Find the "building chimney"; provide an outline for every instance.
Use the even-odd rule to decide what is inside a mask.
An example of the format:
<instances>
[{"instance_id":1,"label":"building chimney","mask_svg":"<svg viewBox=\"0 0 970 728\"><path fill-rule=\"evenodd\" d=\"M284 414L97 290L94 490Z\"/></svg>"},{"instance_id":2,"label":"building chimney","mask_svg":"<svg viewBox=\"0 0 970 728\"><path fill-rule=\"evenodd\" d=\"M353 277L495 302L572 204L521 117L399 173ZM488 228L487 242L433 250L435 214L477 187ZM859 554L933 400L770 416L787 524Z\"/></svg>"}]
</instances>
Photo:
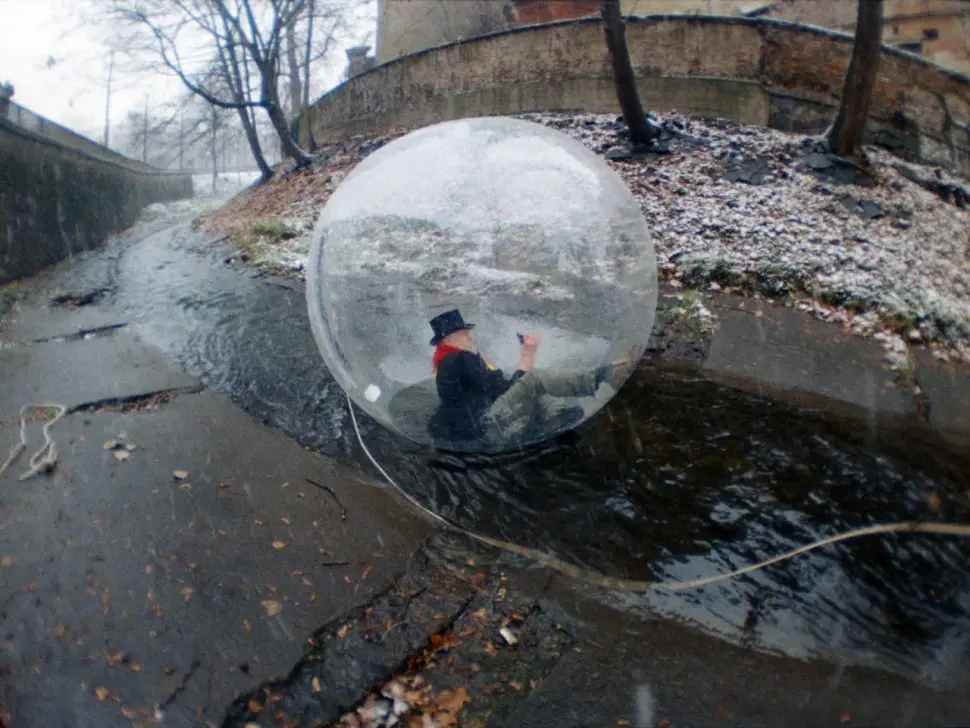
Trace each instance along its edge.
<instances>
[{"instance_id":1,"label":"building chimney","mask_svg":"<svg viewBox=\"0 0 970 728\"><path fill-rule=\"evenodd\" d=\"M369 56L370 46L366 45L353 47L346 50L348 61L346 72L346 77L350 79L368 70L374 66L375 60L374 56Z\"/></svg>"}]
</instances>

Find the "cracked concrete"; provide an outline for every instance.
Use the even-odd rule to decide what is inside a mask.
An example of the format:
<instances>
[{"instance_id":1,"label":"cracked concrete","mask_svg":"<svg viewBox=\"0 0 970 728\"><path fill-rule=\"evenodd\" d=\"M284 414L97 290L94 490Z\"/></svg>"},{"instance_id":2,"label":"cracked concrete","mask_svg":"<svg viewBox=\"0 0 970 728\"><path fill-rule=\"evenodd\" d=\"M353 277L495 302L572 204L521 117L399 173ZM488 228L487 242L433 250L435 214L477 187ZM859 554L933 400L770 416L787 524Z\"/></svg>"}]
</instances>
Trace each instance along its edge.
<instances>
[{"instance_id":1,"label":"cracked concrete","mask_svg":"<svg viewBox=\"0 0 970 728\"><path fill-rule=\"evenodd\" d=\"M0 481L0 707L10 713L16 726L144 726L161 718L165 725L186 726L219 721L237 691L289 671L317 626L383 590L431 530L422 520L401 512L388 493L360 474L311 453L238 409L221 396L205 393L129 327L100 328L113 316L92 306L64 309L22 303L15 329L24 337L49 336L47 341L0 349L0 444L16 442L18 408L31 401L60 401L72 412L52 429L60 458L53 474L25 481L16 480L27 454ZM114 438L135 446L124 461L102 445ZM42 443L39 421L28 426L29 454ZM101 328L101 336L78 336L78 330Z\"/></svg>"}]
</instances>

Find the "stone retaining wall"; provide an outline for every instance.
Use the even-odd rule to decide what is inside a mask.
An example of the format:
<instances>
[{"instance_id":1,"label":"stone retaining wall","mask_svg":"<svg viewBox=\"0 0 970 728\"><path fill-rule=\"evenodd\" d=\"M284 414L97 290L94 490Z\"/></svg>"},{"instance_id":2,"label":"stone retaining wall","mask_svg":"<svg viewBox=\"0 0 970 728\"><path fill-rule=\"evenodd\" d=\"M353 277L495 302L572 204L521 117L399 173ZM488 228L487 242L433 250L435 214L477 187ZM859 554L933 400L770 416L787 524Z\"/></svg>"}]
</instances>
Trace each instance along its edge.
<instances>
[{"instance_id":1,"label":"stone retaining wall","mask_svg":"<svg viewBox=\"0 0 970 728\"><path fill-rule=\"evenodd\" d=\"M152 203L191 197L193 192L191 175L162 172L112 153L98 153L31 131L0 117L0 283L33 274L45 267L79 252L96 247L107 237L132 225L143 207Z\"/></svg>"},{"instance_id":2,"label":"stone retaining wall","mask_svg":"<svg viewBox=\"0 0 970 728\"><path fill-rule=\"evenodd\" d=\"M359 134L377 134L395 127L427 124L465 116L513 114L540 111L614 112L618 111L602 29L598 17L518 28L459 43L452 43L391 61L352 79L320 98L299 120L300 140L309 147ZM775 20L693 15L629 18L627 25L628 42L645 107L660 112L675 110L807 133L821 132L834 117L852 50L852 36ZM911 159L935 163L970 174L970 78L931 64L914 55L886 47L875 87L870 130L875 140Z\"/></svg>"}]
</instances>

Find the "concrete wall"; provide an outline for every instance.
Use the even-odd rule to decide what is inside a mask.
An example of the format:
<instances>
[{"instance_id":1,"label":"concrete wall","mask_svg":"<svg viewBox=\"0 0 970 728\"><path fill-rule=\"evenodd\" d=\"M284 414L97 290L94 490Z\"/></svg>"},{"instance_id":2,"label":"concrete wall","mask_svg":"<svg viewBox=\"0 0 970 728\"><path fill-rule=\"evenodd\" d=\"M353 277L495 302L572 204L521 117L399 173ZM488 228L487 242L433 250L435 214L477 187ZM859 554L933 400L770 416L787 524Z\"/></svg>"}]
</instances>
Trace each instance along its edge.
<instances>
[{"instance_id":1,"label":"concrete wall","mask_svg":"<svg viewBox=\"0 0 970 728\"><path fill-rule=\"evenodd\" d=\"M129 227L146 204L189 197L193 195L191 175L164 173L116 154L80 137L60 140L27 129L0 117L0 283L28 275L81 251L97 247L108 236ZM85 150L83 141L94 148Z\"/></svg>"},{"instance_id":2,"label":"concrete wall","mask_svg":"<svg viewBox=\"0 0 970 728\"><path fill-rule=\"evenodd\" d=\"M321 97L300 119L300 138L306 145L310 128L316 143L467 116L579 110L612 113L618 111L602 29L596 18L513 29L462 43L445 45L378 66ZM630 19L626 33L645 107L661 112L675 110L807 133L821 132L835 115L852 47L851 36L774 20L695 16L654 16ZM870 127L880 142L896 148L902 155L970 172L970 79L907 54L886 47L875 87Z\"/></svg>"}]
</instances>

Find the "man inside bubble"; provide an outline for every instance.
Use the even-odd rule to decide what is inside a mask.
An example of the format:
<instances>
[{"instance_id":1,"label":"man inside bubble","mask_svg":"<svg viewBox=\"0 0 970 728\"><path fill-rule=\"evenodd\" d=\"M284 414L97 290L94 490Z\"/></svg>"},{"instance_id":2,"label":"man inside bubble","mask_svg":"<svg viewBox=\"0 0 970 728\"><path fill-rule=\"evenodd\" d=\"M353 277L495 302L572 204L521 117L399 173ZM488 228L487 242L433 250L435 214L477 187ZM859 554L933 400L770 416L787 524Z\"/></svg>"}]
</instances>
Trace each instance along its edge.
<instances>
[{"instance_id":1,"label":"man inside bubble","mask_svg":"<svg viewBox=\"0 0 970 728\"><path fill-rule=\"evenodd\" d=\"M474 324L465 322L459 310L452 308L429 321L434 335L429 344L435 347L432 363L433 372L440 403L429 424L431 436L443 440L500 443L515 439L529 428L541 428L550 432L567 429L581 422L585 414L579 405L551 410L546 403L547 398L565 399L593 396L601 383L607 382L616 389L636 365L630 356L591 371L557 372L535 370L535 357L542 340L538 335L519 335L520 353L515 372L509 377L485 360L478 351L471 334Z\"/></svg>"}]
</instances>

